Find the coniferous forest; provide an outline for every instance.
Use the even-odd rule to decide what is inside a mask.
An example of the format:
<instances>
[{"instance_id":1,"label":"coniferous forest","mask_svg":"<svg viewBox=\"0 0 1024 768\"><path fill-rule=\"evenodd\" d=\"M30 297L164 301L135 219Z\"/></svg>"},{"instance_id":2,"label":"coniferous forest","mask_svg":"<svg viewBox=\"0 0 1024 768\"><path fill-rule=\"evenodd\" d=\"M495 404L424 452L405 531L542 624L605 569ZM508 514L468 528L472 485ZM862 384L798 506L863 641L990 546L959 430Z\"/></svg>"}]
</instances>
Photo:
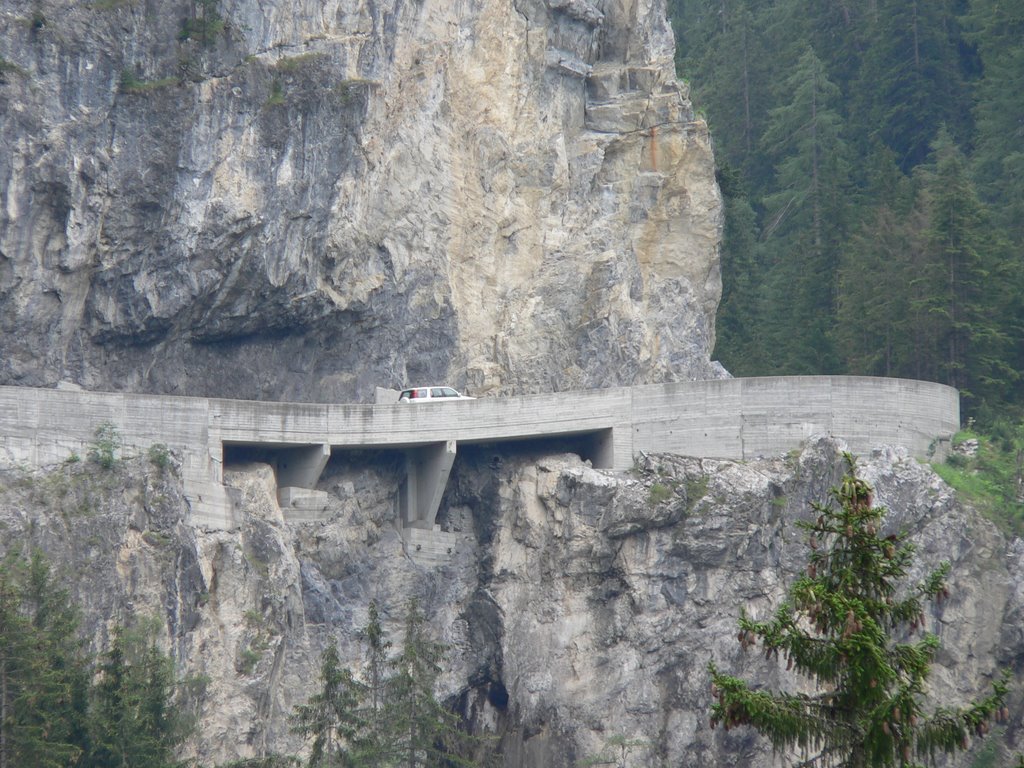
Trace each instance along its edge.
<instances>
[{"instance_id":1,"label":"coniferous forest","mask_svg":"<svg viewBox=\"0 0 1024 768\"><path fill-rule=\"evenodd\" d=\"M734 375L851 374L918 378L950 384L962 390L963 415L987 426L1019 422L1024 404L1024 182L1024 2L999 0L669 0L677 41L677 71L691 85L694 101L710 123L727 214L722 260L724 291L719 313L716 356Z\"/></svg>"}]
</instances>

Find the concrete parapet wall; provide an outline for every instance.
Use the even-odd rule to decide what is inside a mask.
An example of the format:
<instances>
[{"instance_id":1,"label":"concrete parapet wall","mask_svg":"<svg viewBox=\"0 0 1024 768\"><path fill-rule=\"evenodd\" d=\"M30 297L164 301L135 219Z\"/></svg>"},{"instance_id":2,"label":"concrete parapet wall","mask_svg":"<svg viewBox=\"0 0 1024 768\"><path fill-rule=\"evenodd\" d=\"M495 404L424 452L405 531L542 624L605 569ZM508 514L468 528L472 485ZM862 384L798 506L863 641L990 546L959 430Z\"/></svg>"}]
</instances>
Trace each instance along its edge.
<instances>
[{"instance_id":1,"label":"concrete parapet wall","mask_svg":"<svg viewBox=\"0 0 1024 768\"><path fill-rule=\"evenodd\" d=\"M192 506L195 525L222 528L233 526L231 503L222 484L222 450L216 423L210 416L210 403L207 399L2 386L0 390L0 463L40 467L63 462L73 454L85 458L99 426L106 422L115 425L123 454L142 454L155 444L165 444L178 460L187 496Z\"/></svg>"},{"instance_id":2,"label":"concrete parapet wall","mask_svg":"<svg viewBox=\"0 0 1024 768\"><path fill-rule=\"evenodd\" d=\"M903 446L916 456L926 457L936 441L948 440L959 427L958 391L939 384L909 380L857 377L773 377L673 383L564 393L432 403L363 405L276 403L0 386L0 459L1 463L41 466L66 460L72 452L84 456L99 424L109 421L116 426L126 451L143 452L156 443L165 444L178 457L195 525L230 528L234 523L230 501L221 481L224 444L277 448L294 460L309 454L307 465L320 467L332 448L411 448L450 441L470 443L577 435L594 435L595 465L627 470L639 451L735 459L784 454L817 433L843 438L857 454L879 445ZM297 484L299 473L285 484Z\"/></svg>"},{"instance_id":3,"label":"concrete parapet wall","mask_svg":"<svg viewBox=\"0 0 1024 768\"><path fill-rule=\"evenodd\" d=\"M677 383L633 388L633 454L641 450L741 460L782 454L795 448L812 435L827 434L844 439L854 453L865 453L880 445L902 446L918 458L927 458L934 442L948 439L960 428L959 395L954 388L929 382L886 378L822 376L818 377L772 377Z\"/></svg>"}]
</instances>

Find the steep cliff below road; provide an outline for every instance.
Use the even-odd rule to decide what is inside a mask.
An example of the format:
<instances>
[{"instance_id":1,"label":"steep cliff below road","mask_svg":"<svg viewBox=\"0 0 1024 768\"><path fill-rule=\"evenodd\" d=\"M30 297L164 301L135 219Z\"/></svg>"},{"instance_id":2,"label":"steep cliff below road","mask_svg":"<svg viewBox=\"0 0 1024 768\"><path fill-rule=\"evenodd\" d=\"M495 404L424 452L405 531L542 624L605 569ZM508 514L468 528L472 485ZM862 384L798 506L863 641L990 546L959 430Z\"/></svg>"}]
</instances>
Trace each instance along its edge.
<instances>
[{"instance_id":1,"label":"steep cliff below road","mask_svg":"<svg viewBox=\"0 0 1024 768\"><path fill-rule=\"evenodd\" d=\"M0 382L45 385L68 379L88 388L296 400L371 400L373 386L444 380L478 392L567 389L723 375L709 360L720 288L718 262L721 210L706 125L694 117L686 88L673 77L673 41L662 0L553 0L252 2L0 0L0 199Z\"/></svg>"},{"instance_id":2,"label":"steep cliff below road","mask_svg":"<svg viewBox=\"0 0 1024 768\"><path fill-rule=\"evenodd\" d=\"M793 524L836 481L841 464L835 442L821 441L786 459L735 463L660 455L645 458L633 473L617 475L592 469L572 455L468 447L460 452L440 519L446 531L462 533L440 568L416 564L394 528L393 504L402 463L387 453L333 455L322 480L327 510L304 521L277 506L270 467L244 463L226 468L245 518L238 532L198 531L182 524L185 511L176 478L141 459L123 461L109 474L73 464L42 474L7 469L0 476L2 546L29 541L44 548L70 576L94 643L103 645L111 622L142 614L157 615L181 671L200 675L206 687L192 689L200 728L189 749L205 763L299 748L285 717L311 693L321 649L333 637L349 664L363 659L359 638L371 599L383 606L385 626L397 639L405 601L417 596L436 636L450 647L439 694L461 705L474 722L495 734L505 768L569 768L619 738L630 741L627 767L740 765L761 768L774 764L766 744L743 729L710 731L707 661L776 686L786 673L757 654L743 655L734 637L740 607L761 616L771 610L806 559L805 542ZM937 477L900 453L884 450L861 464L890 515L886 526L910 531L920 550L915 577L944 559L952 563L951 598L926 616L944 646L932 675L932 696L945 704L965 699L984 689L993 670L1010 665L1016 675L1012 722L996 739L1019 743L1024 565L1021 541L1009 542L955 499Z\"/></svg>"}]
</instances>

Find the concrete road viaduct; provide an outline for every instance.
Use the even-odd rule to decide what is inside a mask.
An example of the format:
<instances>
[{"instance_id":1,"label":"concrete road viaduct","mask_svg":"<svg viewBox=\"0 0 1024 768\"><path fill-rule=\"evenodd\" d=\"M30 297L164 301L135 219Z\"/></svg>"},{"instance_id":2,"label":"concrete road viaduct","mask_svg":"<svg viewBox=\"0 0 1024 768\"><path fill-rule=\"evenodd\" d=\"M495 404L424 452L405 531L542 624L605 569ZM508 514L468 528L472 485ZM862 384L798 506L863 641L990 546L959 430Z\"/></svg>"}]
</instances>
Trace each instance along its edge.
<instances>
[{"instance_id":1,"label":"concrete road viaduct","mask_svg":"<svg viewBox=\"0 0 1024 768\"><path fill-rule=\"evenodd\" d=\"M930 382L866 377L772 377L658 384L585 391L421 404L316 404L249 401L0 386L0 464L49 465L86 452L100 423L113 423L125 452L144 452L156 443L167 446L180 460L184 487L194 526L230 529L239 523L229 490L222 484L225 457L258 455L275 467L281 509L298 508L316 492L317 481L332 452L356 449L395 449L404 452L407 478L398 494L398 516L404 529L432 528L458 444L572 438L595 467L626 471L641 451L741 460L787 453L815 433L842 437L856 454L880 445L902 446L922 459L959 429L959 399L956 389Z\"/></svg>"}]
</instances>

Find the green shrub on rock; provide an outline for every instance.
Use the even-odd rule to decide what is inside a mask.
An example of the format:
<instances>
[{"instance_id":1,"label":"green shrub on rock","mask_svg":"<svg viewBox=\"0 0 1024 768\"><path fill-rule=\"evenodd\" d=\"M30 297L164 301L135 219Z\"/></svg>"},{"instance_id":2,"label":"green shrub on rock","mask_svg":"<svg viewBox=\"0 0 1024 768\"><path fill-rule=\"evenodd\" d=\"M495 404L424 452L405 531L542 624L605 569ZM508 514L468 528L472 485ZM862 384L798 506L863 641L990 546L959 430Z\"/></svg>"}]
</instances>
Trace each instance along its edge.
<instances>
[{"instance_id":1,"label":"green shrub on rock","mask_svg":"<svg viewBox=\"0 0 1024 768\"><path fill-rule=\"evenodd\" d=\"M115 466L119 458L118 454L120 450L120 436L116 427L113 423L107 421L102 423L95 429L93 442L89 446L87 453L88 460L98 465L103 469L110 470Z\"/></svg>"}]
</instances>

